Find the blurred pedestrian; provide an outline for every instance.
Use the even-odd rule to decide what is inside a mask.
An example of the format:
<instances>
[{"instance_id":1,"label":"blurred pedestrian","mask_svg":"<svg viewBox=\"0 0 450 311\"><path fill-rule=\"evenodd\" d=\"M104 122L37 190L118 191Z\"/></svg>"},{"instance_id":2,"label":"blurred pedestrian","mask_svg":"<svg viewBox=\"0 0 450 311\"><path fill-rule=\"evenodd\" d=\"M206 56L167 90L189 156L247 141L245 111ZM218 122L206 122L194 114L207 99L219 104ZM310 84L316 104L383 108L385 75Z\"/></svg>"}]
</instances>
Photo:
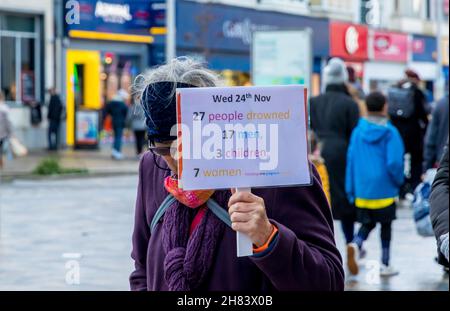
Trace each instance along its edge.
<instances>
[{"instance_id":1,"label":"blurred pedestrian","mask_svg":"<svg viewBox=\"0 0 450 311\"><path fill-rule=\"evenodd\" d=\"M388 91L389 113L392 123L399 131L404 143L407 163L409 168L407 173L405 185L402 187L401 198L406 197L406 193L412 193L421 181L423 161L424 140L424 136L428 122L428 114L426 111L426 101L424 93L420 89L419 84L421 80L418 74L412 70L406 70L405 73L406 78L398 83L395 87L390 88Z\"/></svg>"},{"instance_id":2,"label":"blurred pedestrian","mask_svg":"<svg viewBox=\"0 0 450 311\"><path fill-rule=\"evenodd\" d=\"M146 116L146 121L151 150L142 157L139 173L140 178L137 197L132 257L136 266L130 277L131 290L173 291L242 290L264 291L289 290L343 290L344 280L341 258L334 241L332 217L325 194L322 189L317 171L313 168L313 184L309 187L285 187L266 189L255 189L253 193L224 190L204 190L186 191L178 187L176 152L176 137L171 129L176 125L176 88L214 87L220 84L216 74L206 69L199 63L189 58L178 58L146 73L136 84ZM254 245L253 255L247 258L237 258L235 230L248 235ZM212 205L216 211L225 211L220 218L210 209ZM163 217L161 208L167 208Z\"/></svg>"},{"instance_id":3,"label":"blurred pedestrian","mask_svg":"<svg viewBox=\"0 0 450 311\"><path fill-rule=\"evenodd\" d=\"M136 153L139 157L143 152L146 140L145 135L146 135L146 131L145 114L143 109L139 102L134 101L132 105L128 111L127 123L134 134L135 139Z\"/></svg>"},{"instance_id":4,"label":"blurred pedestrian","mask_svg":"<svg viewBox=\"0 0 450 311\"><path fill-rule=\"evenodd\" d=\"M315 166L321 178L322 184L323 189L325 193L330 204L331 204L331 199L329 183L329 177L325 162L322 156L321 157L322 143L318 139L317 135L313 131L309 131L309 137L311 153L309 155L309 159Z\"/></svg>"},{"instance_id":5,"label":"blurred pedestrian","mask_svg":"<svg viewBox=\"0 0 450 311\"><path fill-rule=\"evenodd\" d=\"M449 134L449 96L448 94L438 102L433 112L431 121L428 127L425 139L423 170L423 174L429 169L437 167L439 162L442 157L443 153Z\"/></svg>"},{"instance_id":6,"label":"blurred pedestrian","mask_svg":"<svg viewBox=\"0 0 450 311\"><path fill-rule=\"evenodd\" d=\"M447 143L442 160L439 167L434 181L430 198L430 215L434 231L437 239L438 249L438 262L446 267L448 272L449 258L449 156L448 143Z\"/></svg>"},{"instance_id":7,"label":"blurred pedestrian","mask_svg":"<svg viewBox=\"0 0 450 311\"><path fill-rule=\"evenodd\" d=\"M63 109L63 105L59 95L57 93L55 88L49 89L50 98L48 108L48 112L47 117L49 122L48 135L48 149L52 151L56 151L59 147L60 127L62 117Z\"/></svg>"},{"instance_id":8,"label":"blurred pedestrian","mask_svg":"<svg viewBox=\"0 0 450 311\"><path fill-rule=\"evenodd\" d=\"M366 102L368 110L368 116L360 120L352 135L347 157L346 190L349 200L355 203L357 209L358 221L362 224L352 243L347 246L348 257L347 264L350 272L355 275L359 273L358 264L359 254L363 249L363 244L377 224L381 224L382 263L380 273L383 277L399 274L390 263L390 251L392 222L396 217L396 199L404 180L404 163L403 159L404 147L399 131L388 121L388 114L386 98L380 92L375 92L368 95Z\"/></svg>"},{"instance_id":9,"label":"blurred pedestrian","mask_svg":"<svg viewBox=\"0 0 450 311\"><path fill-rule=\"evenodd\" d=\"M355 69L351 66L347 66L348 78L349 79L348 84L355 89L356 93L358 99L363 100L365 99L365 94L362 86L356 75L356 73Z\"/></svg>"},{"instance_id":10,"label":"blurred pedestrian","mask_svg":"<svg viewBox=\"0 0 450 311\"><path fill-rule=\"evenodd\" d=\"M0 89L0 170L3 166L3 156L5 144L7 139L9 139L12 134L13 129L12 124L9 117L9 109L5 102L5 98L3 93Z\"/></svg>"},{"instance_id":11,"label":"blurred pedestrian","mask_svg":"<svg viewBox=\"0 0 450 311\"><path fill-rule=\"evenodd\" d=\"M356 220L356 210L353 204L348 201L345 191L346 156L351 134L359 119L359 111L357 103L351 97L347 87L348 79L348 73L344 62L337 58L332 58L325 68L323 77L325 89L325 93L311 99L310 105L311 123L311 127L318 137L322 144L322 150L321 154L325 161L330 181L331 205L334 218L340 220L342 228L347 244L353 242L354 232L354 224Z\"/></svg>"},{"instance_id":12,"label":"blurred pedestrian","mask_svg":"<svg viewBox=\"0 0 450 311\"><path fill-rule=\"evenodd\" d=\"M364 101L365 99L365 95L361 84L358 80L356 76L356 73L353 67L349 66L347 66L347 70L349 82L347 84L346 83L349 94L358 105L359 110L360 114L360 117L364 117L367 115L367 111L366 106Z\"/></svg>"},{"instance_id":13,"label":"blurred pedestrian","mask_svg":"<svg viewBox=\"0 0 450 311\"><path fill-rule=\"evenodd\" d=\"M123 160L123 155L121 151L122 145L122 139L123 133L125 126L128 109L123 96L117 93L106 105L105 109L104 118L108 115L110 115L112 119L113 132L114 138L112 153L112 158L116 160Z\"/></svg>"}]
</instances>

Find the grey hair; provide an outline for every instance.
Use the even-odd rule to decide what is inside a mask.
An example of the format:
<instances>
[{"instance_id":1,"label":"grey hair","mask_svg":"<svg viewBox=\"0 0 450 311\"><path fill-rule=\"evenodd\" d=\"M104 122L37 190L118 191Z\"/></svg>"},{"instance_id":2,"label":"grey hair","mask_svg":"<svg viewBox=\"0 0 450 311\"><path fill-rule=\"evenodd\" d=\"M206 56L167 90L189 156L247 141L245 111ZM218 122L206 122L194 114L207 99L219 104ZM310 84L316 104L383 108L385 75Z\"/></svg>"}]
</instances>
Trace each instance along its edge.
<instances>
[{"instance_id":1,"label":"grey hair","mask_svg":"<svg viewBox=\"0 0 450 311\"><path fill-rule=\"evenodd\" d=\"M218 74L206 68L205 64L192 58L183 56L175 58L163 65L150 69L136 77L136 78L132 87L132 95L138 100L140 99L144 91L148 85L159 82L174 82L190 84L199 87L214 87L222 85L222 82ZM174 88L172 96L175 94L176 89Z\"/></svg>"}]
</instances>

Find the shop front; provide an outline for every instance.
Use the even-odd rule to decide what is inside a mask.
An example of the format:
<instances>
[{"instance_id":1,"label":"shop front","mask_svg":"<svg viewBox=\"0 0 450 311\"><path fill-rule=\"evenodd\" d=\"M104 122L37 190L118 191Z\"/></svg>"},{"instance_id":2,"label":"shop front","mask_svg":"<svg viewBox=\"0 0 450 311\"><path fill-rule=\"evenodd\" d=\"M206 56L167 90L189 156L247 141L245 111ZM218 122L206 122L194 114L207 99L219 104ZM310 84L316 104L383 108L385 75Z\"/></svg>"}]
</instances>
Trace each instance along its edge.
<instances>
[{"instance_id":1,"label":"shop front","mask_svg":"<svg viewBox=\"0 0 450 311\"><path fill-rule=\"evenodd\" d=\"M154 42L154 37L149 33L152 26L151 11L151 2L142 0L130 0L126 1L112 0L79 0L79 6L80 14L78 23L70 23L71 7L66 7L65 18L65 34L69 41L64 53L65 63L65 90L67 117L66 142L68 146L81 147L96 147L101 139L98 134L101 127L110 131L110 122L102 123L101 110L108 101L119 94L127 104L130 104L129 88L134 78L148 66L150 45Z\"/></svg>"},{"instance_id":2,"label":"shop front","mask_svg":"<svg viewBox=\"0 0 450 311\"><path fill-rule=\"evenodd\" d=\"M330 56L335 57L339 57L345 61L348 67L351 67L355 70L356 77L361 84L365 76L365 69L364 64L368 57L368 27L363 25L359 25L348 23L335 21L331 21L329 26L330 40Z\"/></svg>"},{"instance_id":3,"label":"shop front","mask_svg":"<svg viewBox=\"0 0 450 311\"><path fill-rule=\"evenodd\" d=\"M329 49L329 42L328 19L312 18L288 14L215 4L186 1L177 1L177 56L189 55L207 62L211 69L221 72L226 79L227 85L246 85L251 84L250 67L252 35L253 31L278 30L291 30L307 28L311 28L313 35L314 66L313 71L313 93L318 93L320 82L320 73L323 60L328 59ZM183 18L190 15L189 19Z\"/></svg>"},{"instance_id":4,"label":"shop front","mask_svg":"<svg viewBox=\"0 0 450 311\"><path fill-rule=\"evenodd\" d=\"M384 31L372 30L369 33L368 47L369 55L369 61L365 63L363 84L366 89L372 91L376 90L385 92L389 87L396 83L404 77L404 73L407 67L408 59L408 48L409 42L407 34L397 33Z\"/></svg>"},{"instance_id":5,"label":"shop front","mask_svg":"<svg viewBox=\"0 0 450 311\"><path fill-rule=\"evenodd\" d=\"M52 20L52 6L49 0L30 0L27 6L20 9L12 2L0 2L0 91L4 94L6 102L11 111L10 115L13 125L15 134L22 143L29 149L40 149L46 147L46 141L45 102L45 89L53 85L54 63L54 47L52 39L53 35Z\"/></svg>"},{"instance_id":6,"label":"shop front","mask_svg":"<svg viewBox=\"0 0 450 311\"><path fill-rule=\"evenodd\" d=\"M424 86L427 91L428 99L430 102L434 101L434 85L439 73L440 67L437 60L437 41L435 37L420 35L411 35L411 61L408 66L410 68L416 71L424 82Z\"/></svg>"}]
</instances>

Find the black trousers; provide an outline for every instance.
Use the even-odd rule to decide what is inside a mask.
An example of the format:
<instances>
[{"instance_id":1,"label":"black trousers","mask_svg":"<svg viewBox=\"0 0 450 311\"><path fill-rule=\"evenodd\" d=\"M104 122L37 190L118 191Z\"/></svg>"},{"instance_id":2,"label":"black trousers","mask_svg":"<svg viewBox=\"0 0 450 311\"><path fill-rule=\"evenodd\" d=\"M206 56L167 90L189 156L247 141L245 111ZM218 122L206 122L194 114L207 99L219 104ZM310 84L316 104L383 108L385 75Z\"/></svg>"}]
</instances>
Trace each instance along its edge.
<instances>
[{"instance_id":1,"label":"black trousers","mask_svg":"<svg viewBox=\"0 0 450 311\"><path fill-rule=\"evenodd\" d=\"M392 222L384 222L386 223L381 223L381 229L380 236L382 241L390 241L392 236ZM366 223L362 224L361 228L359 229L358 236L365 240L367 239L371 231L376 227L376 223L374 222L372 223Z\"/></svg>"},{"instance_id":2,"label":"black trousers","mask_svg":"<svg viewBox=\"0 0 450 311\"><path fill-rule=\"evenodd\" d=\"M49 120L48 137L48 146L50 150L57 150L59 145L59 135L60 121L53 120Z\"/></svg>"}]
</instances>

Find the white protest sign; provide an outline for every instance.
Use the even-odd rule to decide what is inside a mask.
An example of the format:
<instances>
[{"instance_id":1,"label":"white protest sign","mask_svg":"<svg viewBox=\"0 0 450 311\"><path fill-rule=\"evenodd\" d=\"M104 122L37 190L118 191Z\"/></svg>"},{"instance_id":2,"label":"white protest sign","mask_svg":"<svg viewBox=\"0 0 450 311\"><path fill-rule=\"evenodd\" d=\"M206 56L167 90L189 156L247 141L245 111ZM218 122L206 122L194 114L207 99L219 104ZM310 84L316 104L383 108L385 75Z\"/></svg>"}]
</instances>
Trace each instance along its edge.
<instances>
[{"instance_id":1,"label":"white protest sign","mask_svg":"<svg viewBox=\"0 0 450 311\"><path fill-rule=\"evenodd\" d=\"M179 172L180 186L186 190L244 188L299 185L310 184L311 180L309 163L308 163L306 89L298 84L287 86L249 87L198 88L177 89L178 142L182 151L179 160Z\"/></svg>"},{"instance_id":2,"label":"white protest sign","mask_svg":"<svg viewBox=\"0 0 450 311\"><path fill-rule=\"evenodd\" d=\"M303 86L292 85L288 86L252 87L197 88L177 89L177 121L178 149L182 155L178 160L178 175L180 187L185 190L216 189L224 189L235 188L239 191L249 191L254 187L287 186L307 184L311 182L310 168L308 160L306 90ZM239 257L252 255L252 243L250 237L237 233L237 253Z\"/></svg>"}]
</instances>

